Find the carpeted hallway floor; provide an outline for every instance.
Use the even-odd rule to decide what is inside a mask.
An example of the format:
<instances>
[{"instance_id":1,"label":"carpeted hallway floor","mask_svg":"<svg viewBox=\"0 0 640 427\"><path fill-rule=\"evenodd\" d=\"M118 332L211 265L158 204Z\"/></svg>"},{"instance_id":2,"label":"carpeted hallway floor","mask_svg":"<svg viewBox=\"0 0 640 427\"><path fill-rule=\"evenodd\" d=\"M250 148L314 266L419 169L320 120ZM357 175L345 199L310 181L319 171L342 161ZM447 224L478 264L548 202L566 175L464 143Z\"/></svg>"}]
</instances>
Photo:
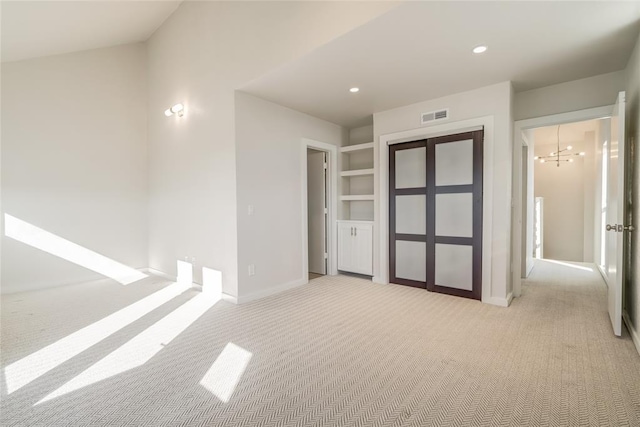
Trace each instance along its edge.
<instances>
[{"instance_id":1,"label":"carpeted hallway floor","mask_svg":"<svg viewBox=\"0 0 640 427\"><path fill-rule=\"evenodd\" d=\"M358 278L325 276L294 290L238 307L222 300L209 309L196 301L198 293L191 290L163 299L156 295L171 285L152 277L124 288L109 281L2 297L2 411L0 423L4 426L225 426L278 425L450 426L640 426L640 358L626 330L622 339L613 337L606 309L606 288L597 271L588 264L560 264L540 260L524 285L523 296L506 309L402 286L380 286ZM136 314L124 307L144 299ZM47 355L47 348L57 349L55 355Z\"/></svg>"}]
</instances>

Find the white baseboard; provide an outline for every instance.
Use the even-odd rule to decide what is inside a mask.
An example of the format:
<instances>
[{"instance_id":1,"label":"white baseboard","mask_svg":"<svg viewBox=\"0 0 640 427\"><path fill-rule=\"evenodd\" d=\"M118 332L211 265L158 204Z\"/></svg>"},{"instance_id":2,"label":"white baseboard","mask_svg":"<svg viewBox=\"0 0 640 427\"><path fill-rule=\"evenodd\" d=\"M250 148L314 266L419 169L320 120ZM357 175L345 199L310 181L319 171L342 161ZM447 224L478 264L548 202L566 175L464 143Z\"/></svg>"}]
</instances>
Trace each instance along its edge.
<instances>
[{"instance_id":1,"label":"white baseboard","mask_svg":"<svg viewBox=\"0 0 640 427\"><path fill-rule=\"evenodd\" d=\"M145 269L140 269L142 272L154 275L171 281L175 281L178 279L175 277L155 269L151 268L143 268Z\"/></svg>"},{"instance_id":2,"label":"white baseboard","mask_svg":"<svg viewBox=\"0 0 640 427\"><path fill-rule=\"evenodd\" d=\"M305 278L301 278L290 282L272 287L250 294L237 297L237 304L242 304L260 299L269 296L291 289L304 285L308 284L309 280Z\"/></svg>"},{"instance_id":3,"label":"white baseboard","mask_svg":"<svg viewBox=\"0 0 640 427\"><path fill-rule=\"evenodd\" d=\"M596 266L602 277L607 287L609 287L609 281L606 273L602 267L598 264L596 264Z\"/></svg>"},{"instance_id":4,"label":"white baseboard","mask_svg":"<svg viewBox=\"0 0 640 427\"><path fill-rule=\"evenodd\" d=\"M40 282L30 284L25 287L8 287L5 285L0 286L0 294L11 294L23 292L30 292L65 286L84 284L88 284L105 280L113 280L106 276L97 273L93 273L83 277L79 277L69 280L64 280ZM148 268L137 268L137 270L143 273L147 273Z\"/></svg>"},{"instance_id":5,"label":"white baseboard","mask_svg":"<svg viewBox=\"0 0 640 427\"><path fill-rule=\"evenodd\" d=\"M140 271L160 277L173 282L177 281L177 278L161 271L150 268L143 268L145 269L140 269ZM221 299L230 302L238 305L238 301L236 297L223 293ZM194 282L192 284L192 288L198 291L202 292L202 285Z\"/></svg>"},{"instance_id":6,"label":"white baseboard","mask_svg":"<svg viewBox=\"0 0 640 427\"><path fill-rule=\"evenodd\" d=\"M634 328L630 318L626 310L624 310L623 313L623 319L629 331L632 338L632 340L640 356L640 335L639 335L637 330Z\"/></svg>"},{"instance_id":7,"label":"white baseboard","mask_svg":"<svg viewBox=\"0 0 640 427\"><path fill-rule=\"evenodd\" d=\"M509 307L510 304L513 298L513 294L509 293L505 298L496 297L492 297L482 298L482 303L484 303L498 306L503 307Z\"/></svg>"},{"instance_id":8,"label":"white baseboard","mask_svg":"<svg viewBox=\"0 0 640 427\"><path fill-rule=\"evenodd\" d=\"M372 278L372 282L377 284L381 284L385 285L389 283L381 277L373 276Z\"/></svg>"}]
</instances>

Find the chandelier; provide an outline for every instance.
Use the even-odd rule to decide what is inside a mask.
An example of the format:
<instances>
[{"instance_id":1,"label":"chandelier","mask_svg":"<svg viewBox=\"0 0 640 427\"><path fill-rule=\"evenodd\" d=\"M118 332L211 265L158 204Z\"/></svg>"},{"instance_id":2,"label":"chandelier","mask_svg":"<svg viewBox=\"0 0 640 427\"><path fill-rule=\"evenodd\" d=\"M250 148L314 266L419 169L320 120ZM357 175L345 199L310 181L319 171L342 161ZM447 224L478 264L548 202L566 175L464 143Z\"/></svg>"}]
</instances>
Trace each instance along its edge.
<instances>
[{"instance_id":1,"label":"chandelier","mask_svg":"<svg viewBox=\"0 0 640 427\"><path fill-rule=\"evenodd\" d=\"M540 161L540 163L550 163L555 162L558 168L560 166L560 162L567 162L571 163L575 161L571 156L585 156L585 152L581 152L577 153L569 152L574 148L570 145L563 149L560 149L560 138L559 133L560 129L560 125L558 125L557 132L557 150L553 152L546 156L535 156L534 159Z\"/></svg>"}]
</instances>

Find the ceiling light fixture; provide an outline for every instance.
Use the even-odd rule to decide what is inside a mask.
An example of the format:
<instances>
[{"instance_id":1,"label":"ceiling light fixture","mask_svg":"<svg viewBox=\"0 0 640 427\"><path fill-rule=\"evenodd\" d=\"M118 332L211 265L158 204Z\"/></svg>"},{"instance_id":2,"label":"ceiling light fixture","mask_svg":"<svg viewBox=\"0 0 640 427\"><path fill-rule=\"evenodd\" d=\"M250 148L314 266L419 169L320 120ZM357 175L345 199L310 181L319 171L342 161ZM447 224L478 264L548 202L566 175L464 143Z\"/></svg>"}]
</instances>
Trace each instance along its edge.
<instances>
[{"instance_id":1,"label":"ceiling light fixture","mask_svg":"<svg viewBox=\"0 0 640 427\"><path fill-rule=\"evenodd\" d=\"M487 46L483 45L480 45L473 48L473 53L478 54L483 53L487 50Z\"/></svg>"},{"instance_id":2,"label":"ceiling light fixture","mask_svg":"<svg viewBox=\"0 0 640 427\"><path fill-rule=\"evenodd\" d=\"M560 125L558 125L557 132L557 151L551 153L547 156L535 156L533 160L538 160L542 163L551 162L555 162L558 168L560 166L560 162L566 162L573 163L574 159L569 157L574 156L585 156L586 152L572 153L567 152L571 151L573 147L570 145L563 149L560 149L560 138L559 133L560 129Z\"/></svg>"},{"instance_id":3,"label":"ceiling light fixture","mask_svg":"<svg viewBox=\"0 0 640 427\"><path fill-rule=\"evenodd\" d=\"M352 93L356 93L359 92L360 89L357 87L353 87L348 90Z\"/></svg>"},{"instance_id":4,"label":"ceiling light fixture","mask_svg":"<svg viewBox=\"0 0 640 427\"><path fill-rule=\"evenodd\" d=\"M169 117L174 114L177 114L181 118L184 114L184 105L179 103L164 111L165 116Z\"/></svg>"}]
</instances>

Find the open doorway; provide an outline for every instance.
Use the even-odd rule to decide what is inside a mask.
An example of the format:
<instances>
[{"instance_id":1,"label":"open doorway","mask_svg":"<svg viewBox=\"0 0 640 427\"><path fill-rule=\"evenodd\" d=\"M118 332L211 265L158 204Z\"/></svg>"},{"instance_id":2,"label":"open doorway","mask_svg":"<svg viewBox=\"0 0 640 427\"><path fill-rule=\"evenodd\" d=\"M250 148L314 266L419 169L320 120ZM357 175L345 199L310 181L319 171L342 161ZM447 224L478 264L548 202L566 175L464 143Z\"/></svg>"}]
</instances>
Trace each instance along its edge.
<instances>
[{"instance_id":1,"label":"open doorway","mask_svg":"<svg viewBox=\"0 0 640 427\"><path fill-rule=\"evenodd\" d=\"M323 151L307 148L307 202L308 246L308 280L312 280L323 276L327 274L328 250L328 241L327 237L328 221L327 166L327 153Z\"/></svg>"},{"instance_id":2,"label":"open doorway","mask_svg":"<svg viewBox=\"0 0 640 427\"><path fill-rule=\"evenodd\" d=\"M600 262L600 254L599 245L601 230L599 217L601 193L600 185L602 148L606 140L606 119L597 119L533 128L529 132L527 153L533 146L534 156L532 180L534 201L533 250L532 256L536 259L548 259L558 261L585 263Z\"/></svg>"}]
</instances>

